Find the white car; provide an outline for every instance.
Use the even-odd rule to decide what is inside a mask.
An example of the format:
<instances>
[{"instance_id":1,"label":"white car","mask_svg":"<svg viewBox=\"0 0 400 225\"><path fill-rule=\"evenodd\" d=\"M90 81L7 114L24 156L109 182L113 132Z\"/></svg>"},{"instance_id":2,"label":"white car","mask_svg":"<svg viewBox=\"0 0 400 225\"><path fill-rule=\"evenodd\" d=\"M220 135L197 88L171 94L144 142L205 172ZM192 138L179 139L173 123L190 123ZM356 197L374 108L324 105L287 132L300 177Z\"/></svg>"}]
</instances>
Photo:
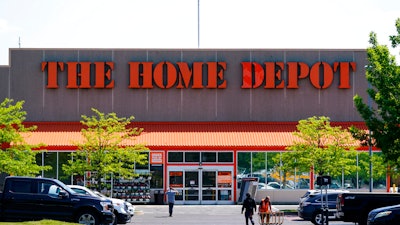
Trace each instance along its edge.
<instances>
[{"instance_id":1,"label":"white car","mask_svg":"<svg viewBox=\"0 0 400 225\"><path fill-rule=\"evenodd\" d=\"M258 183L258 189L276 189L264 183Z\"/></svg>"},{"instance_id":2,"label":"white car","mask_svg":"<svg viewBox=\"0 0 400 225\"><path fill-rule=\"evenodd\" d=\"M101 193L97 191L94 191L94 193L101 197L103 197L109 199L114 203L119 204L119 203L124 204L125 208L125 209L131 216L132 217L134 216L135 208L135 206L131 204L131 203L124 200L119 199L115 198L112 198L108 197Z\"/></svg>"},{"instance_id":3,"label":"white car","mask_svg":"<svg viewBox=\"0 0 400 225\"><path fill-rule=\"evenodd\" d=\"M78 193L97 197L104 198L111 200L113 204L114 209L114 213L116 217L114 224L125 224L130 222L134 212L134 207L129 203L123 200L114 198L110 198L96 191L94 191L86 187L78 185L68 185L72 190Z\"/></svg>"},{"instance_id":4,"label":"white car","mask_svg":"<svg viewBox=\"0 0 400 225\"><path fill-rule=\"evenodd\" d=\"M131 202L126 202L127 208L127 210L133 218L135 211L135 206L130 203Z\"/></svg>"}]
</instances>

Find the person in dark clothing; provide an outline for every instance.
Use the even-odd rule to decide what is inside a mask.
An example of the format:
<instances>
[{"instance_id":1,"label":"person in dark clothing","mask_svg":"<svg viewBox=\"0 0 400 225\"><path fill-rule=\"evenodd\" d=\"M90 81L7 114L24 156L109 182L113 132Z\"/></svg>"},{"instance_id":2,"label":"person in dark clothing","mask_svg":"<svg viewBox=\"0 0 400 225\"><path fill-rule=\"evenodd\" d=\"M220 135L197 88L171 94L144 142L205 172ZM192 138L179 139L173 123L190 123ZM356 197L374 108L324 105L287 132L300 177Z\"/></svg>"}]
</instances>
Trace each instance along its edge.
<instances>
[{"instance_id":1,"label":"person in dark clothing","mask_svg":"<svg viewBox=\"0 0 400 225\"><path fill-rule=\"evenodd\" d=\"M252 217L254 213L255 213L257 209L256 210L256 205L255 201L248 192L246 195L246 198L243 203L241 213L243 214L244 209L245 211L245 217L246 225L250 225L248 223L249 218L252 224L253 225L254 225L253 217Z\"/></svg>"}]
</instances>

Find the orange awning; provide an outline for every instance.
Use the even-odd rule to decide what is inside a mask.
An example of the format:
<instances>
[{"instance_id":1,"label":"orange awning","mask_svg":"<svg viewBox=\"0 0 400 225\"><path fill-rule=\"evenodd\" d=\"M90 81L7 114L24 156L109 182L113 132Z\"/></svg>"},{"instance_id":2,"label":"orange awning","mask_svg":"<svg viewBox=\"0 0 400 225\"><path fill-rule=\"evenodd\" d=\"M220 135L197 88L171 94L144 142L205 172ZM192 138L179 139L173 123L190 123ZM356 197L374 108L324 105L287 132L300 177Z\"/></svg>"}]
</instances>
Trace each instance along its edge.
<instances>
[{"instance_id":1,"label":"orange awning","mask_svg":"<svg viewBox=\"0 0 400 225\"><path fill-rule=\"evenodd\" d=\"M299 140L292 134L296 130L297 122L134 122L133 127L144 128L144 132L133 140L123 144L129 145L142 144L153 150L159 149L190 150L206 150L210 149L229 150L284 150L286 146L292 145L294 140ZM83 137L80 132L83 127L79 122L25 122L25 126L37 125L37 130L24 137L28 144L36 144L43 143L47 145L46 149L51 150L75 150L77 142L83 141ZM366 129L365 123L357 122L336 123L332 122L331 126L341 126L344 128L354 125L362 129Z\"/></svg>"}]
</instances>

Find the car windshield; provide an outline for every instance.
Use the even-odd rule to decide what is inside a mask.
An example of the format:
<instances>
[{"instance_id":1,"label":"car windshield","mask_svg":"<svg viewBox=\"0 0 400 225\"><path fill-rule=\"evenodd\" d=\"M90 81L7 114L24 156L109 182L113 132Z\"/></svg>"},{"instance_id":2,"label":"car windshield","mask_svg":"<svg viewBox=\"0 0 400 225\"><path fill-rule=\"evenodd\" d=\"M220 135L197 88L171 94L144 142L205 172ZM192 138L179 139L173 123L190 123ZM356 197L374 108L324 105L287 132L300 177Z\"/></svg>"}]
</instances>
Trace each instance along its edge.
<instances>
[{"instance_id":1,"label":"car windshield","mask_svg":"<svg viewBox=\"0 0 400 225\"><path fill-rule=\"evenodd\" d=\"M81 186L79 187L69 186L74 192L80 194L89 195L95 197L100 197L96 194L91 190L85 187Z\"/></svg>"},{"instance_id":2,"label":"car windshield","mask_svg":"<svg viewBox=\"0 0 400 225\"><path fill-rule=\"evenodd\" d=\"M98 196L105 198L106 198L108 197L97 191L94 191L94 193Z\"/></svg>"},{"instance_id":3,"label":"car windshield","mask_svg":"<svg viewBox=\"0 0 400 225\"><path fill-rule=\"evenodd\" d=\"M55 183L65 190L71 193L76 194L76 192L74 191L69 187L62 182L58 180L54 180Z\"/></svg>"}]
</instances>

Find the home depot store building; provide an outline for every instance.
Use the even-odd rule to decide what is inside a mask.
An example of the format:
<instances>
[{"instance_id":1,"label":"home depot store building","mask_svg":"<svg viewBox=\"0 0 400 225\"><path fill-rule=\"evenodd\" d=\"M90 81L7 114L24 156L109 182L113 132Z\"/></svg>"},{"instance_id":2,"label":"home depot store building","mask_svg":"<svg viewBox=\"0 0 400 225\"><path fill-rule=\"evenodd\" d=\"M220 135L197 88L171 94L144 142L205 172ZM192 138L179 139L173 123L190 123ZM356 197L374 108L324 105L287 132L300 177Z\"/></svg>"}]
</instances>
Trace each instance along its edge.
<instances>
[{"instance_id":1,"label":"home depot store building","mask_svg":"<svg viewBox=\"0 0 400 225\"><path fill-rule=\"evenodd\" d=\"M80 121L82 115L92 115L91 107L106 113L115 112L120 117L135 116L134 126L144 128L144 133L129 144L144 143L149 149L149 165L137 165L136 171L146 174L152 174L151 186L152 190L162 190L170 185L182 192L177 202L185 204L231 204L237 199L237 180L242 176L253 175L261 171L268 171L274 166L269 164L272 154L278 154L295 140L291 133L296 130L297 121L316 115L329 116L334 125L365 127L353 103L353 95L358 94L366 99L367 82L365 78L366 50L247 49L10 49L10 66L0 66L0 97L25 101L24 108L27 113L27 124L38 125L37 131L25 139L31 144L46 143L48 152L42 154L42 163L53 165L53 170L42 175L63 179L61 164L70 158L69 153L77 149L74 143L82 139ZM256 156L266 160L261 167L251 160Z\"/></svg>"}]
</instances>

